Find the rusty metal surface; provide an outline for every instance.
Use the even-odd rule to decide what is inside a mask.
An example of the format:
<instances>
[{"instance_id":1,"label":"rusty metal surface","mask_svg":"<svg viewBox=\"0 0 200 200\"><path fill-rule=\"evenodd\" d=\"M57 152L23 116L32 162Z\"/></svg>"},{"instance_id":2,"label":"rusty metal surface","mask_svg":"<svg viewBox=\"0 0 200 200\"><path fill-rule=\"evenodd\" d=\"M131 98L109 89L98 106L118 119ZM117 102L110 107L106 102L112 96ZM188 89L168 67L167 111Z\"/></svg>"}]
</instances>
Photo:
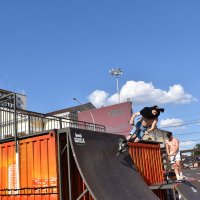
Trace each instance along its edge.
<instances>
[{"instance_id":1,"label":"rusty metal surface","mask_svg":"<svg viewBox=\"0 0 200 200\"><path fill-rule=\"evenodd\" d=\"M161 156L160 151L160 145L158 144L152 144L144 143L146 144L138 143L130 143L129 146L129 152L138 170L143 177L147 184L149 185L157 183L161 183L164 182L164 177L163 173Z\"/></svg>"},{"instance_id":2,"label":"rusty metal surface","mask_svg":"<svg viewBox=\"0 0 200 200\"><path fill-rule=\"evenodd\" d=\"M18 199L24 199L29 197L39 198L40 195L48 199L57 200L58 198L58 192L57 187L58 183L57 178L57 166L56 157L55 132L50 132L42 136L34 137L22 140L20 140L19 145L19 182L18 184L17 167L15 147L15 142L7 142L0 144L0 199L12 199L16 196L18 196Z\"/></svg>"}]
</instances>

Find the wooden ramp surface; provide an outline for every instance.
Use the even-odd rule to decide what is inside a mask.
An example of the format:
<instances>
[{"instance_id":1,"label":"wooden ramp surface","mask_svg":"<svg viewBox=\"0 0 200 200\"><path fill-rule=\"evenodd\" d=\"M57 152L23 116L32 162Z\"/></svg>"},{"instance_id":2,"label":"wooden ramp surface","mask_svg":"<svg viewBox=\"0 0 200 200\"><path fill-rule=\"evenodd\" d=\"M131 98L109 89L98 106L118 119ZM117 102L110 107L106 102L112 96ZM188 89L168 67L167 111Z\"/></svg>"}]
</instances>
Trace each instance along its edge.
<instances>
[{"instance_id":1,"label":"wooden ramp surface","mask_svg":"<svg viewBox=\"0 0 200 200\"><path fill-rule=\"evenodd\" d=\"M134 165L128 151L116 157L118 146L118 141L121 136L112 134L90 131L78 129L70 129L69 137L73 155L78 168L81 175L90 193L95 200L154 200L158 199L157 197L148 187Z\"/></svg>"}]
</instances>

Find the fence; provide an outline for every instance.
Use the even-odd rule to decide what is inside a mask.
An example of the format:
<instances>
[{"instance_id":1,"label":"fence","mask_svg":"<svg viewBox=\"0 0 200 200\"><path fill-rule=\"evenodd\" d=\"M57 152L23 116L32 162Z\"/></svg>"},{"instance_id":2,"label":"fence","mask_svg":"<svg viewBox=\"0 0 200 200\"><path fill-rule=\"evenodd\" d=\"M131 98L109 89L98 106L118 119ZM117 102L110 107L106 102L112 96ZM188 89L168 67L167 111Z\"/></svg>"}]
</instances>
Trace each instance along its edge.
<instances>
[{"instance_id":1,"label":"fence","mask_svg":"<svg viewBox=\"0 0 200 200\"><path fill-rule=\"evenodd\" d=\"M198 149L192 149L184 150L180 151L181 155L181 163L184 168L190 168L199 167L200 165L200 149L196 148Z\"/></svg>"},{"instance_id":2,"label":"fence","mask_svg":"<svg viewBox=\"0 0 200 200\"><path fill-rule=\"evenodd\" d=\"M47 131L54 129L60 129L68 127L72 127L84 129L100 131L104 131L105 133L105 126L86 122L69 119L67 118L52 116L45 114L44 114L28 111L16 109L15 103L16 104L15 98L16 98L15 94L10 94L4 96L0 98L0 140L11 138L15 137L16 139L22 136Z\"/></svg>"}]
</instances>

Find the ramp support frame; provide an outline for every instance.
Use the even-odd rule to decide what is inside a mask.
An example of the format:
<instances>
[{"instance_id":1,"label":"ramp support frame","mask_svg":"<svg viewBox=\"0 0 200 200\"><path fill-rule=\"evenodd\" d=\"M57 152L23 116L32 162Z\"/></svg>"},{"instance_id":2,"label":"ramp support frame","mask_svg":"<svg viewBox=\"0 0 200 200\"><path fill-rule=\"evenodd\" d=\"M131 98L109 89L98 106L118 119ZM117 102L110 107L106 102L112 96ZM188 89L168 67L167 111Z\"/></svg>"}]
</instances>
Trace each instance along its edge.
<instances>
[{"instance_id":1,"label":"ramp support frame","mask_svg":"<svg viewBox=\"0 0 200 200\"><path fill-rule=\"evenodd\" d=\"M88 191L87 187L84 192L83 190L83 193L75 200L80 200Z\"/></svg>"}]
</instances>

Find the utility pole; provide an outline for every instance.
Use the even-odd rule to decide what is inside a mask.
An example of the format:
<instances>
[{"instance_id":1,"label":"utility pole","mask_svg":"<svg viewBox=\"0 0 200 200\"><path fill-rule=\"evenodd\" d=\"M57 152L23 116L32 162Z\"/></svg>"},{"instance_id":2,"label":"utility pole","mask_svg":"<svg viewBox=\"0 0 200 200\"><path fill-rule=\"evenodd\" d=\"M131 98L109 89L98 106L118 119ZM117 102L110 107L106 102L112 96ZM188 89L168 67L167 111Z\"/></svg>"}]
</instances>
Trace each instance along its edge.
<instances>
[{"instance_id":1,"label":"utility pole","mask_svg":"<svg viewBox=\"0 0 200 200\"><path fill-rule=\"evenodd\" d=\"M93 123L94 125L95 123L94 117L90 109L88 108L84 105L78 100L75 98L72 99L75 101L83 107L87 109L89 112L91 116Z\"/></svg>"}]
</instances>

